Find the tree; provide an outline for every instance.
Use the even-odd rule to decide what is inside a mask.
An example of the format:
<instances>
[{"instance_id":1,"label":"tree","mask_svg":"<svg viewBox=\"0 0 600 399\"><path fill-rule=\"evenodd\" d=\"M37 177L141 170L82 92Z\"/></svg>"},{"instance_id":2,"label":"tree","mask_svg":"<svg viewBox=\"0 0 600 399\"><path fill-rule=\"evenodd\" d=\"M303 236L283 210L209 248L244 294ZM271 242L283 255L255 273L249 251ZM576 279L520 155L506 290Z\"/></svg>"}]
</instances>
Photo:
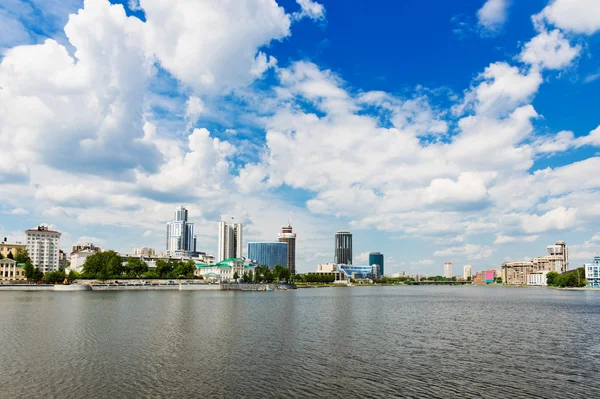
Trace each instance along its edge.
<instances>
[{"instance_id":1,"label":"tree","mask_svg":"<svg viewBox=\"0 0 600 399\"><path fill-rule=\"evenodd\" d=\"M66 279L66 275L64 271L60 270L46 273L44 276L44 281L45 279L48 284L55 284L62 283Z\"/></svg>"},{"instance_id":2,"label":"tree","mask_svg":"<svg viewBox=\"0 0 600 399\"><path fill-rule=\"evenodd\" d=\"M83 266L82 277L94 279L95 278L105 280L111 278L118 278L122 276L126 269L123 265L121 257L114 251L106 251L104 252L96 253L86 258Z\"/></svg>"},{"instance_id":3,"label":"tree","mask_svg":"<svg viewBox=\"0 0 600 399\"><path fill-rule=\"evenodd\" d=\"M160 278L167 278L168 275L173 271L174 267L174 266L171 262L167 262L161 259L160 259L156 261L156 271Z\"/></svg>"},{"instance_id":4,"label":"tree","mask_svg":"<svg viewBox=\"0 0 600 399\"><path fill-rule=\"evenodd\" d=\"M496 279L495 277L495 282L499 284L502 284L502 279L501 277L497 277Z\"/></svg>"},{"instance_id":5,"label":"tree","mask_svg":"<svg viewBox=\"0 0 600 399\"><path fill-rule=\"evenodd\" d=\"M248 282L248 273L246 272L244 272L242 278L243 282L246 283Z\"/></svg>"},{"instance_id":6,"label":"tree","mask_svg":"<svg viewBox=\"0 0 600 399\"><path fill-rule=\"evenodd\" d=\"M14 255L13 257L12 251L9 251L8 255L7 256L8 259L14 260Z\"/></svg>"},{"instance_id":7,"label":"tree","mask_svg":"<svg viewBox=\"0 0 600 399\"><path fill-rule=\"evenodd\" d=\"M33 280L34 272L34 267L31 262L26 262L24 269L25 276L27 280Z\"/></svg>"},{"instance_id":8,"label":"tree","mask_svg":"<svg viewBox=\"0 0 600 399\"><path fill-rule=\"evenodd\" d=\"M248 273L248 282L251 283L253 282L253 272L251 269Z\"/></svg>"},{"instance_id":9,"label":"tree","mask_svg":"<svg viewBox=\"0 0 600 399\"><path fill-rule=\"evenodd\" d=\"M555 272L548 272L546 278L547 276L547 285L550 286L555 286L559 283L558 282L559 273Z\"/></svg>"},{"instance_id":10,"label":"tree","mask_svg":"<svg viewBox=\"0 0 600 399\"><path fill-rule=\"evenodd\" d=\"M0 260L4 259L4 255L3 257L2 253L0 253Z\"/></svg>"},{"instance_id":11,"label":"tree","mask_svg":"<svg viewBox=\"0 0 600 399\"><path fill-rule=\"evenodd\" d=\"M234 272L233 279L238 280L240 278L238 272L236 272L238 271Z\"/></svg>"},{"instance_id":12,"label":"tree","mask_svg":"<svg viewBox=\"0 0 600 399\"><path fill-rule=\"evenodd\" d=\"M74 270L71 270L68 275L67 277L70 282L72 282L80 278L80 274Z\"/></svg>"},{"instance_id":13,"label":"tree","mask_svg":"<svg viewBox=\"0 0 600 399\"><path fill-rule=\"evenodd\" d=\"M141 276L148 271L148 266L146 262L139 258L133 257L128 257L125 265L126 273L129 277L133 277L137 278Z\"/></svg>"}]
</instances>

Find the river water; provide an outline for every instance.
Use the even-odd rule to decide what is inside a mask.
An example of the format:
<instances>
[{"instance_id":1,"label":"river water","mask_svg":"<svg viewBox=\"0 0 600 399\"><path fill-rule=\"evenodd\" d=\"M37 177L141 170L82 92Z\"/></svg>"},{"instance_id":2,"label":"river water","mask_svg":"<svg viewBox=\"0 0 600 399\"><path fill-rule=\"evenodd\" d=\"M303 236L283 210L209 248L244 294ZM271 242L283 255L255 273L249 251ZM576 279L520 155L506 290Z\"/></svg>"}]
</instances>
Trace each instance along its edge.
<instances>
[{"instance_id":1,"label":"river water","mask_svg":"<svg viewBox=\"0 0 600 399\"><path fill-rule=\"evenodd\" d=\"M600 398L600 292L577 292L535 288L441 287L406 286L305 289L285 292L159 292L0 292L0 398L54 397L59 398L200 397L207 398L317 397L370 398L389 397L476 398Z\"/></svg>"}]
</instances>

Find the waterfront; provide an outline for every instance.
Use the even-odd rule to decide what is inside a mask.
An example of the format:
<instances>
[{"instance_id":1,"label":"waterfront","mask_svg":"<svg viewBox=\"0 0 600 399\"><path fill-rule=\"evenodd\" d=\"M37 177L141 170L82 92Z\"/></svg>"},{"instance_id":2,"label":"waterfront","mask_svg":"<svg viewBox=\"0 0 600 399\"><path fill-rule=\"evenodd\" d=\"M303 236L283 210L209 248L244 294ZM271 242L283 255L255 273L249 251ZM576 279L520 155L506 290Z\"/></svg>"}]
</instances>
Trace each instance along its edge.
<instances>
[{"instance_id":1,"label":"waterfront","mask_svg":"<svg viewBox=\"0 0 600 399\"><path fill-rule=\"evenodd\" d=\"M360 287L272 292L237 292L219 291L197 292L150 291L138 292L2 292L0 296L0 336L3 340L0 363L3 373L2 397L311 397L414 397L575 398L600 396L600 348L600 293L531 288L513 289L498 287L404 287Z\"/></svg>"}]
</instances>

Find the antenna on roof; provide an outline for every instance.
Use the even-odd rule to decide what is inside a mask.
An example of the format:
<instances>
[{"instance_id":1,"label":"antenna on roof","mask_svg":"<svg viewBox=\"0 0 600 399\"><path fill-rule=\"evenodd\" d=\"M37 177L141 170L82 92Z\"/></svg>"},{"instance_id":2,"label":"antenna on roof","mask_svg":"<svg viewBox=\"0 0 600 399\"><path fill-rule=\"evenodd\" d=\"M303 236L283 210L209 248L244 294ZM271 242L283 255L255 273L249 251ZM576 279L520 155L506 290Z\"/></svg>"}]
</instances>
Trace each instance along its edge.
<instances>
[{"instance_id":1,"label":"antenna on roof","mask_svg":"<svg viewBox=\"0 0 600 399\"><path fill-rule=\"evenodd\" d=\"M292 220L293 211L291 209L290 211L290 215L288 221L288 226L291 226Z\"/></svg>"}]
</instances>

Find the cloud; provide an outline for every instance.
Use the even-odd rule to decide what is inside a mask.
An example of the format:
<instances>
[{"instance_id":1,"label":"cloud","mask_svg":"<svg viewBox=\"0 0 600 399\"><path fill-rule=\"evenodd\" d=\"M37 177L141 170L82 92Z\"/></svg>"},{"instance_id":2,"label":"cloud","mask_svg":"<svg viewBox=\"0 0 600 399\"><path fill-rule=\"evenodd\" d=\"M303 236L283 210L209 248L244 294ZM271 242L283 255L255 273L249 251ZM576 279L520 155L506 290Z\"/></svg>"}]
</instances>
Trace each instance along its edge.
<instances>
[{"instance_id":1,"label":"cloud","mask_svg":"<svg viewBox=\"0 0 600 399\"><path fill-rule=\"evenodd\" d=\"M576 57L580 54L582 49L580 45L572 46L569 41L560 30L555 29L549 32L544 29L535 37L526 43L519 57L520 60L525 63L547 69L562 69L570 65Z\"/></svg>"},{"instance_id":2,"label":"cloud","mask_svg":"<svg viewBox=\"0 0 600 399\"><path fill-rule=\"evenodd\" d=\"M199 117L204 111L205 107L203 101L198 97L190 96L186 103L186 108L185 115L191 124L193 124L197 121Z\"/></svg>"},{"instance_id":3,"label":"cloud","mask_svg":"<svg viewBox=\"0 0 600 399\"><path fill-rule=\"evenodd\" d=\"M28 215L30 212L27 210L23 208L16 208L12 210L11 209L10 214L15 215Z\"/></svg>"},{"instance_id":4,"label":"cloud","mask_svg":"<svg viewBox=\"0 0 600 399\"><path fill-rule=\"evenodd\" d=\"M301 11L293 14L294 18L298 20L307 17L314 20L321 20L325 19L325 8L323 5L312 0L295 0L301 6Z\"/></svg>"},{"instance_id":5,"label":"cloud","mask_svg":"<svg viewBox=\"0 0 600 399\"><path fill-rule=\"evenodd\" d=\"M493 252L492 248L488 246L484 246L476 244L465 244L464 246L452 247L442 250L435 251L432 256L441 257L451 258L453 257L473 259L483 259L491 256Z\"/></svg>"},{"instance_id":6,"label":"cloud","mask_svg":"<svg viewBox=\"0 0 600 399\"><path fill-rule=\"evenodd\" d=\"M600 29L600 3L595 0L553 0L548 6L543 9L541 13L535 16L534 20L539 21L543 20L563 30L575 33L586 34L591 35Z\"/></svg>"},{"instance_id":7,"label":"cloud","mask_svg":"<svg viewBox=\"0 0 600 399\"><path fill-rule=\"evenodd\" d=\"M502 28L508 17L508 8L510 4L510 0L487 0L480 10L477 11L478 24L488 32L497 32Z\"/></svg>"},{"instance_id":8,"label":"cloud","mask_svg":"<svg viewBox=\"0 0 600 399\"><path fill-rule=\"evenodd\" d=\"M495 239L494 244L503 244L515 242L535 242L539 237L538 235L524 236L517 237L498 234Z\"/></svg>"},{"instance_id":9,"label":"cloud","mask_svg":"<svg viewBox=\"0 0 600 399\"><path fill-rule=\"evenodd\" d=\"M355 261L366 262L370 261L369 260L369 252L364 252L355 256Z\"/></svg>"},{"instance_id":10,"label":"cloud","mask_svg":"<svg viewBox=\"0 0 600 399\"><path fill-rule=\"evenodd\" d=\"M547 212L540 216L535 214L531 215L527 215L523 217L522 226L524 232L529 233L540 233L555 230L564 230L573 227L577 219L577 208L569 208L561 207Z\"/></svg>"}]
</instances>

